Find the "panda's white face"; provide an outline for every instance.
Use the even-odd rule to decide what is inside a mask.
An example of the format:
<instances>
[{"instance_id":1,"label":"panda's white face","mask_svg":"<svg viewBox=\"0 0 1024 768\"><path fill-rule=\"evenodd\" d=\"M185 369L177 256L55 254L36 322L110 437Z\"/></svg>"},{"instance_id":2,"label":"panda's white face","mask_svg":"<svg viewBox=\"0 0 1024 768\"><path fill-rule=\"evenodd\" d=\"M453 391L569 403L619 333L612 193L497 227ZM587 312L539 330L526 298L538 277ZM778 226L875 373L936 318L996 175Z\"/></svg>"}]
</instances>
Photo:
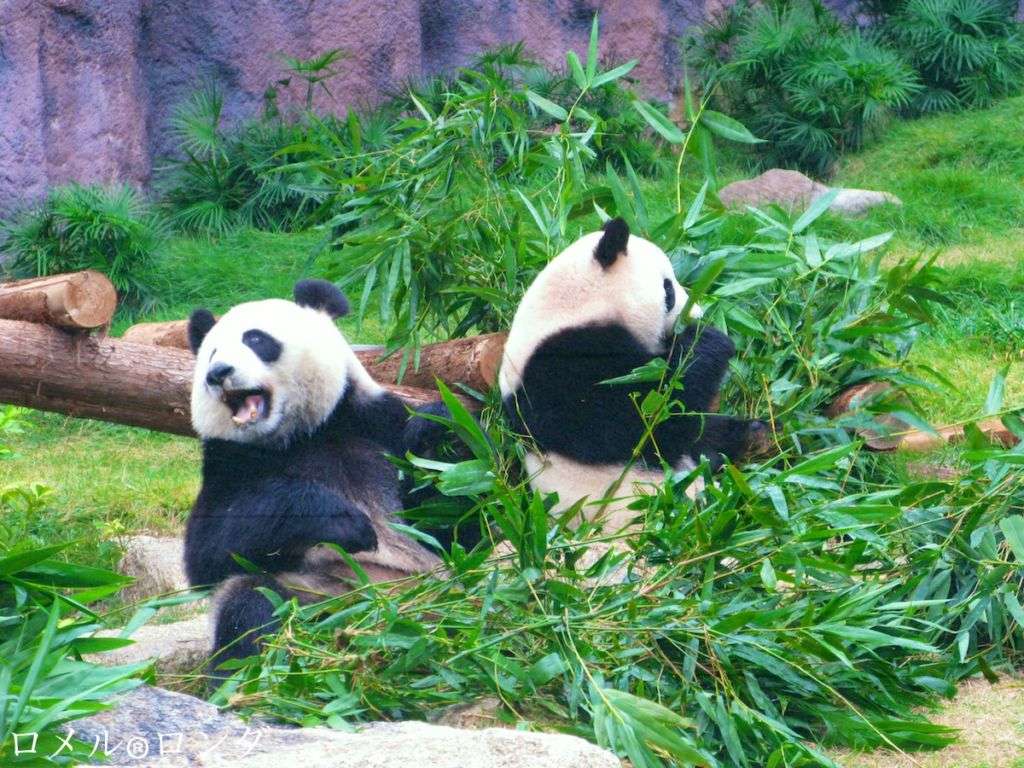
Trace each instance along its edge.
<instances>
[{"instance_id":1,"label":"panda's white face","mask_svg":"<svg viewBox=\"0 0 1024 768\"><path fill-rule=\"evenodd\" d=\"M202 439L214 438L242 442L288 443L296 436L308 435L326 420L347 389L352 384L377 389L327 312L278 299L244 303L233 308L209 329L197 350L191 401L192 425Z\"/></svg>"},{"instance_id":2,"label":"panda's white face","mask_svg":"<svg viewBox=\"0 0 1024 768\"><path fill-rule=\"evenodd\" d=\"M625 251L605 266L594 255L605 232L593 232L582 237L548 263L528 289L516 312L505 348L499 378L502 395L508 395L519 387L525 366L533 352L546 338L564 329L592 324L619 324L626 328L653 353L657 352L666 336L673 331L680 313L688 300L688 294L676 279L668 256L651 241L629 234ZM693 305L689 316L695 318L702 314L701 307Z\"/></svg>"}]
</instances>

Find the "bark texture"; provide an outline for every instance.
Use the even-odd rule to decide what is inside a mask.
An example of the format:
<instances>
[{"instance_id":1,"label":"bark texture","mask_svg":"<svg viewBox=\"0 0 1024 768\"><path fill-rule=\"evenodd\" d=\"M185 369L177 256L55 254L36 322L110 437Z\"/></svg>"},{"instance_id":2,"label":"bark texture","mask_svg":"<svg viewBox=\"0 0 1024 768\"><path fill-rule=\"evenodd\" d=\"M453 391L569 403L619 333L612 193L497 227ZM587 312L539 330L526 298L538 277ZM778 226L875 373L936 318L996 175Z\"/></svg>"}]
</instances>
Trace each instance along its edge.
<instances>
[{"instance_id":1,"label":"bark texture","mask_svg":"<svg viewBox=\"0 0 1024 768\"><path fill-rule=\"evenodd\" d=\"M194 361L191 352L94 336L72 335L50 326L13 320L0 320L0 402L184 435L194 436L190 421L189 401ZM435 392L408 386L390 386L390 390L414 407L438 400Z\"/></svg>"}]
</instances>

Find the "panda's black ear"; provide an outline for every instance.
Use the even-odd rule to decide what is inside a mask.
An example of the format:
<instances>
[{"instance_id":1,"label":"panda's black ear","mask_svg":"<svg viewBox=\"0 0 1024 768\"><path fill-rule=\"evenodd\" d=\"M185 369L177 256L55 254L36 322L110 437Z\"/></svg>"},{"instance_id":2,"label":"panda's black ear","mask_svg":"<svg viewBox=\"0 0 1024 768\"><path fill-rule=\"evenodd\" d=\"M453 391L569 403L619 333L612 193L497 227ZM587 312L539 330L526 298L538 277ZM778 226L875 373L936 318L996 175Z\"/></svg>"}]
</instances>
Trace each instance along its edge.
<instances>
[{"instance_id":1,"label":"panda's black ear","mask_svg":"<svg viewBox=\"0 0 1024 768\"><path fill-rule=\"evenodd\" d=\"M196 354L203 340L216 323L214 315L208 309L196 309L191 313L188 323L188 338L191 351Z\"/></svg>"},{"instance_id":2,"label":"panda's black ear","mask_svg":"<svg viewBox=\"0 0 1024 768\"><path fill-rule=\"evenodd\" d=\"M610 219L604 226L603 234L594 252L595 259L606 269L613 264L621 254L625 253L630 232L627 223L621 218Z\"/></svg>"},{"instance_id":3,"label":"panda's black ear","mask_svg":"<svg viewBox=\"0 0 1024 768\"><path fill-rule=\"evenodd\" d=\"M333 284L324 280L311 279L299 281L294 288L294 299L296 304L325 312L333 318L338 318L347 315L349 311L349 303L342 291Z\"/></svg>"}]
</instances>

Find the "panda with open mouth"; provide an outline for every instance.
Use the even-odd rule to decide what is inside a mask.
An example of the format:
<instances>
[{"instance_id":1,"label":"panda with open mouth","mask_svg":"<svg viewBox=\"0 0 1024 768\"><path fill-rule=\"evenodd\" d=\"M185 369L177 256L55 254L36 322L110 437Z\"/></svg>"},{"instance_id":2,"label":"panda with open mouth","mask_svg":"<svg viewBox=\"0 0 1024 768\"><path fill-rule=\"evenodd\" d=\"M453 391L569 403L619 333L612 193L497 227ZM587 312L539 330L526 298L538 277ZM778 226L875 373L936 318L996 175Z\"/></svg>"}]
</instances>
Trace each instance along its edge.
<instances>
[{"instance_id":1,"label":"panda with open mouth","mask_svg":"<svg viewBox=\"0 0 1024 768\"><path fill-rule=\"evenodd\" d=\"M404 456L409 449L419 454L436 433L436 423L413 417L404 402L373 381L333 322L348 312L347 300L333 284L309 279L294 286L294 301L273 299L237 305L218 320L204 308L191 313L188 338L196 359L191 400L192 423L202 442L202 484L186 528L185 565L192 586L221 585L214 599L214 664L257 653L259 637L274 630L273 608L259 586L311 603L348 590L354 573L329 543L352 555L373 580L387 580L429 571L441 565L437 556L393 527L403 508L403 485L398 471L385 455ZM422 409L436 414L445 412L440 405ZM238 558L258 568L254 574Z\"/></svg>"}]
</instances>

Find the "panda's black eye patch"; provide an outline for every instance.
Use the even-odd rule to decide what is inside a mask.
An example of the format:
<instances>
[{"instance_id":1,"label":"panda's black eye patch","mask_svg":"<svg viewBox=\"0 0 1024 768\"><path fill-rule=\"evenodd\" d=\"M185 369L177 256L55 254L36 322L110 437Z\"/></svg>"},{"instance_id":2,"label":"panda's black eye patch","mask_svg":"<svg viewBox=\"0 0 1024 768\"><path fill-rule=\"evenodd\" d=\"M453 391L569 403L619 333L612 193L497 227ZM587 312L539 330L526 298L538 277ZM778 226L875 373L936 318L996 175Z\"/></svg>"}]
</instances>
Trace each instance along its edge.
<instances>
[{"instance_id":1,"label":"panda's black eye patch","mask_svg":"<svg viewBox=\"0 0 1024 768\"><path fill-rule=\"evenodd\" d=\"M665 297L665 301L666 313L672 310L675 304L676 299L674 287L671 280L666 278L663 282Z\"/></svg>"},{"instance_id":2,"label":"panda's black eye patch","mask_svg":"<svg viewBox=\"0 0 1024 768\"><path fill-rule=\"evenodd\" d=\"M252 329L245 332L242 337L242 343L252 349L257 356L265 363L270 363L275 361L279 358L282 351L282 344L272 336L263 331L256 329Z\"/></svg>"}]
</instances>

